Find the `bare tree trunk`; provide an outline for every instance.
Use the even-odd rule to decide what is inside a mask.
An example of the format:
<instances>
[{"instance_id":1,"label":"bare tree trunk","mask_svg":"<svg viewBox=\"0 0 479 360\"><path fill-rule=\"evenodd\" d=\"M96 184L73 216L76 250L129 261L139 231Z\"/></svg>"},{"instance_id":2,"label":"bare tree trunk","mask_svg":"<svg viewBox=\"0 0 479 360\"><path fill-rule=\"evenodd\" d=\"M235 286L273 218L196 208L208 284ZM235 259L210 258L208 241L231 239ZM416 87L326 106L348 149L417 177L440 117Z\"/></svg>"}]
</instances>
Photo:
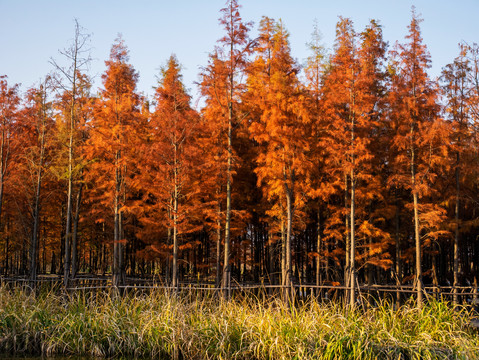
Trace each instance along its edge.
<instances>
[{"instance_id":1,"label":"bare tree trunk","mask_svg":"<svg viewBox=\"0 0 479 360\"><path fill-rule=\"evenodd\" d=\"M170 277L172 274L172 269L170 256L168 255L166 258L165 280L165 284L171 285L171 281ZM170 225L171 224L168 224L167 233L167 246L169 250L171 244L172 247L172 229ZM168 207L167 208L167 216L170 221L172 220L172 216L173 200L174 199L170 198L170 202Z\"/></svg>"},{"instance_id":2,"label":"bare tree trunk","mask_svg":"<svg viewBox=\"0 0 479 360\"><path fill-rule=\"evenodd\" d=\"M423 297L422 290L422 283L421 260L421 247L419 229L418 201L418 196L416 186L415 159L415 154L414 149L412 146L411 157L411 176L413 192L413 199L414 221L415 244L416 256L416 277L415 275L417 298L417 304L418 308L422 308L422 301Z\"/></svg>"},{"instance_id":3,"label":"bare tree trunk","mask_svg":"<svg viewBox=\"0 0 479 360\"><path fill-rule=\"evenodd\" d=\"M46 274L47 261L46 256L46 237L47 237L46 233L45 218L44 220L43 233L42 252L42 273L45 274Z\"/></svg>"},{"instance_id":4,"label":"bare tree trunk","mask_svg":"<svg viewBox=\"0 0 479 360\"><path fill-rule=\"evenodd\" d=\"M432 277L434 289L434 292L436 296L436 299L439 300L440 293L439 286L438 288L439 284L437 275L436 256L437 255L433 255L431 256L432 266Z\"/></svg>"},{"instance_id":5,"label":"bare tree trunk","mask_svg":"<svg viewBox=\"0 0 479 360\"><path fill-rule=\"evenodd\" d=\"M221 280L221 204L219 200L218 202L217 220L216 239L216 276L215 285L217 289L220 286Z\"/></svg>"},{"instance_id":6,"label":"bare tree trunk","mask_svg":"<svg viewBox=\"0 0 479 360\"><path fill-rule=\"evenodd\" d=\"M3 123L2 130L0 148L0 221L1 219L2 210L3 204L3 199L5 179L8 167L9 162L10 150L10 135L6 129L7 123L7 118L4 116L2 120Z\"/></svg>"},{"instance_id":7,"label":"bare tree trunk","mask_svg":"<svg viewBox=\"0 0 479 360\"><path fill-rule=\"evenodd\" d=\"M291 245L292 228L293 208L293 194L291 189L286 188L286 229L285 238L283 242L283 255L284 261L281 262L284 267L282 271L283 279L284 300L289 306L294 297L294 290L292 286L292 268Z\"/></svg>"},{"instance_id":8,"label":"bare tree trunk","mask_svg":"<svg viewBox=\"0 0 479 360\"><path fill-rule=\"evenodd\" d=\"M401 284L402 273L401 268L401 260L400 258L401 254L400 247L399 230L400 232L399 225L400 227L399 220L399 209L397 203L396 206L396 218L395 223L396 221L395 242L395 261L396 283L397 288L396 295L396 305L398 309L400 305L400 297L401 299L399 288Z\"/></svg>"},{"instance_id":9,"label":"bare tree trunk","mask_svg":"<svg viewBox=\"0 0 479 360\"><path fill-rule=\"evenodd\" d=\"M346 215L345 220L345 256L344 279L344 285L346 289L345 292L345 303L347 304L350 298L349 292L350 278L350 251L351 253L350 244L350 215ZM349 193L349 181L347 173L345 173L345 179L344 177L345 187L345 197L344 199L345 203L344 205L347 210L349 203L348 191Z\"/></svg>"},{"instance_id":10,"label":"bare tree trunk","mask_svg":"<svg viewBox=\"0 0 479 360\"><path fill-rule=\"evenodd\" d=\"M230 263L231 241L231 236L230 232L231 226L231 199L232 155L232 139L233 117L233 100L235 92L235 86L234 77L235 67L234 42L231 38L229 45L229 57L230 67L228 76L229 84L228 114L227 152L227 161L226 208L225 233L224 261L223 270L223 281L224 297L229 299L231 294L231 268ZM231 25L233 25L233 8L230 2L229 20Z\"/></svg>"},{"instance_id":11,"label":"bare tree trunk","mask_svg":"<svg viewBox=\"0 0 479 360\"><path fill-rule=\"evenodd\" d=\"M283 217L281 220L281 284L283 287L286 286L286 278L287 274L286 267L286 228L285 223ZM282 293L283 299L286 299L286 296L287 292L285 288L282 288Z\"/></svg>"},{"instance_id":12,"label":"bare tree trunk","mask_svg":"<svg viewBox=\"0 0 479 360\"><path fill-rule=\"evenodd\" d=\"M355 246L356 248L355 238L355 175L354 171L355 163L354 144L355 140L355 119L354 114L351 117L351 169L350 174L351 188L350 211L350 265L349 263L350 271L350 306L353 307L355 306L355 296L356 280L355 257ZM354 106L354 98L353 100L353 108Z\"/></svg>"},{"instance_id":13,"label":"bare tree trunk","mask_svg":"<svg viewBox=\"0 0 479 360\"><path fill-rule=\"evenodd\" d=\"M33 218L33 226L32 233L30 267L30 280L32 284L32 287L35 287L35 283L37 278L37 272L38 250L38 242L39 220L40 197L41 187L42 171L40 167L37 176L37 181L34 201Z\"/></svg>"},{"instance_id":14,"label":"bare tree trunk","mask_svg":"<svg viewBox=\"0 0 479 360\"><path fill-rule=\"evenodd\" d=\"M321 250L321 210L319 206L318 207L318 217L317 222L318 220L317 229L317 238L316 249L318 256L317 254L316 263L316 286L319 286L321 283L321 254L320 256ZM316 296L320 294L320 290L318 287Z\"/></svg>"},{"instance_id":15,"label":"bare tree trunk","mask_svg":"<svg viewBox=\"0 0 479 360\"><path fill-rule=\"evenodd\" d=\"M374 279L373 270L373 266L369 261L367 265L366 264L367 270L367 275L368 295L368 300L372 301L371 295L374 293L371 291L371 287L373 284L373 277ZM371 257L371 251L373 244L373 242L372 237L369 237L368 240L369 247L368 252L368 261Z\"/></svg>"},{"instance_id":16,"label":"bare tree trunk","mask_svg":"<svg viewBox=\"0 0 479 360\"><path fill-rule=\"evenodd\" d=\"M173 210L173 262L172 266L173 270L172 275L172 287L177 289L178 285L178 237L177 235L178 231L177 227L178 211L178 180L177 159L177 155L176 153L177 149L175 144L174 177L174 187Z\"/></svg>"},{"instance_id":17,"label":"bare tree trunk","mask_svg":"<svg viewBox=\"0 0 479 360\"><path fill-rule=\"evenodd\" d=\"M453 258L453 285L454 291L453 302L457 305L459 301L458 295L458 291L457 287L459 284L459 231L459 220L460 198L460 185L459 181L460 177L459 168L459 153L458 151L457 156L456 177L456 191L455 214L455 220L456 224L454 240Z\"/></svg>"},{"instance_id":18,"label":"bare tree trunk","mask_svg":"<svg viewBox=\"0 0 479 360\"><path fill-rule=\"evenodd\" d=\"M8 226L8 222L7 220L5 228L6 232L5 241L5 270L4 274L7 275L9 274L10 267L9 258L10 251L9 250L9 239Z\"/></svg>"},{"instance_id":19,"label":"bare tree trunk","mask_svg":"<svg viewBox=\"0 0 479 360\"><path fill-rule=\"evenodd\" d=\"M67 202L66 225L65 230L64 263L64 287L68 287L69 280L70 276L70 266L71 252L70 248L71 240L71 222L72 200L72 179L69 179L68 183L67 198ZM69 164L69 173L71 168Z\"/></svg>"},{"instance_id":20,"label":"bare tree trunk","mask_svg":"<svg viewBox=\"0 0 479 360\"><path fill-rule=\"evenodd\" d=\"M8 161L8 157L4 158L4 156L5 138L4 140L5 135L6 134L2 133L2 138L0 148L0 179L0 220L1 218L3 203L3 196L4 190L5 176L7 168Z\"/></svg>"},{"instance_id":21,"label":"bare tree trunk","mask_svg":"<svg viewBox=\"0 0 479 360\"><path fill-rule=\"evenodd\" d=\"M70 129L69 134L68 157L68 178L67 201L67 210L66 217L65 238L64 283L64 287L68 287L68 285L70 274L71 252L71 231L72 209L73 174L74 144L75 119L76 95L76 83L77 61L77 49L75 48L73 59L73 70L71 99L70 110Z\"/></svg>"},{"instance_id":22,"label":"bare tree trunk","mask_svg":"<svg viewBox=\"0 0 479 360\"><path fill-rule=\"evenodd\" d=\"M349 299L351 308L355 306L356 271L355 266L355 249L356 245L355 232L355 185L356 180L355 175L355 105L354 87L355 85L354 78L354 68L351 69L352 81L352 87L349 92L351 105L349 115L351 127L351 140L350 147L351 153L350 158L351 164L350 177L351 187L350 210L350 257L349 261L350 277L350 295Z\"/></svg>"},{"instance_id":23,"label":"bare tree trunk","mask_svg":"<svg viewBox=\"0 0 479 360\"><path fill-rule=\"evenodd\" d=\"M269 284L274 286L276 282L274 274L275 270L275 266L274 265L275 261L277 244L272 242L273 236L272 238L272 233L270 229L268 229L268 231L266 243L270 243L268 245L268 268ZM270 295L273 291L272 287L270 288Z\"/></svg>"},{"instance_id":24,"label":"bare tree trunk","mask_svg":"<svg viewBox=\"0 0 479 360\"><path fill-rule=\"evenodd\" d=\"M34 287L37 276L37 271L38 249L38 237L40 217L39 218L40 204L40 200L42 177L43 172L42 169L43 165L44 149L44 133L41 134L41 139L40 162L37 177L37 181L35 195L34 199L33 220L32 238L31 245L31 254L30 275L30 279Z\"/></svg>"},{"instance_id":25,"label":"bare tree trunk","mask_svg":"<svg viewBox=\"0 0 479 360\"><path fill-rule=\"evenodd\" d=\"M223 285L224 297L228 299L230 298L231 274L230 257L231 247L230 240L231 206L231 183L232 161L232 129L233 111L232 107L233 87L231 88L230 100L228 106L228 133L227 156L227 179L226 190L227 194L226 201L226 210L225 233L224 261L223 270Z\"/></svg>"},{"instance_id":26,"label":"bare tree trunk","mask_svg":"<svg viewBox=\"0 0 479 360\"><path fill-rule=\"evenodd\" d=\"M121 155L119 150L116 153L115 187L114 210L114 233L113 256L113 286L116 287L120 285L121 253L120 249L121 231L121 220L120 203L121 181L121 169L119 163Z\"/></svg>"},{"instance_id":27,"label":"bare tree trunk","mask_svg":"<svg viewBox=\"0 0 479 360\"><path fill-rule=\"evenodd\" d=\"M350 222L350 284L350 297L349 299L350 305L352 308L355 304L356 273L355 266L355 204L355 180L354 171L352 168L351 173L351 187Z\"/></svg>"},{"instance_id":28,"label":"bare tree trunk","mask_svg":"<svg viewBox=\"0 0 479 360\"><path fill-rule=\"evenodd\" d=\"M72 250L72 277L75 278L77 274L78 270L78 254L77 256L78 248L78 231L79 217L82 195L83 182L80 184L77 195L76 204L76 208L74 220L73 225Z\"/></svg>"}]
</instances>

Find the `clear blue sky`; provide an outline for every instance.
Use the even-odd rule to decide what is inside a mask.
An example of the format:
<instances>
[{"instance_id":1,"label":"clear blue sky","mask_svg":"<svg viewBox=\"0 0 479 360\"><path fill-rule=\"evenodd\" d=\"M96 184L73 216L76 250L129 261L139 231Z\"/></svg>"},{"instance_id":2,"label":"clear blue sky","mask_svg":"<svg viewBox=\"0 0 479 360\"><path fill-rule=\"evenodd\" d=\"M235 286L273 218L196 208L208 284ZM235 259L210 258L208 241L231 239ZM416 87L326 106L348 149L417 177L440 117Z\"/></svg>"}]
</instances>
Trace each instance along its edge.
<instances>
[{"instance_id":1,"label":"clear blue sky","mask_svg":"<svg viewBox=\"0 0 479 360\"><path fill-rule=\"evenodd\" d=\"M57 50L67 47L73 36L75 17L92 37L92 52L91 75L96 77L95 86L101 86L100 77L105 68L104 61L108 58L111 45L119 32L121 32L130 51L130 62L140 74L138 89L147 95L152 95L159 69L164 64L171 53L175 53L183 67L184 81L192 96L197 97L197 90L194 84L198 79L199 68L207 64L207 56L223 33L218 23L219 11L225 4L225 0L147 0L128 1L124 0L0 0L0 75L7 75L10 83L22 83L22 90L36 83L52 69L49 60L53 56L59 63L63 61ZM289 31L293 56L301 63L308 56L306 44L309 40L316 18L326 46L331 48L334 40L336 23L339 15L352 18L356 31L361 31L370 19L377 19L383 26L384 37L391 46L398 40L403 43L411 16L411 6L414 5L425 21L421 24L423 38L431 54L433 65L430 74L434 77L440 74L441 68L457 56L459 41L479 42L479 0L335 0L240 0L242 19L254 22L253 37L262 15L282 20Z\"/></svg>"}]
</instances>

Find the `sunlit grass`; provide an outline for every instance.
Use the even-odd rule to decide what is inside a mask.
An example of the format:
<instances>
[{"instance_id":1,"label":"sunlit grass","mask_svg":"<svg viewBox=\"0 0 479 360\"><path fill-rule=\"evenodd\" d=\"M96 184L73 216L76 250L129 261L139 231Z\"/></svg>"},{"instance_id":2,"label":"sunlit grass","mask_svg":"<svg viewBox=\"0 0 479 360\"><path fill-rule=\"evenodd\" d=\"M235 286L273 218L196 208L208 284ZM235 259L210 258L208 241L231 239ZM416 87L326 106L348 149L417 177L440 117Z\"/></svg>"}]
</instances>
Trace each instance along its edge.
<instances>
[{"instance_id":1,"label":"sunlit grass","mask_svg":"<svg viewBox=\"0 0 479 360\"><path fill-rule=\"evenodd\" d=\"M279 301L261 301L251 298L227 302L211 297L176 296L159 290L148 295L137 293L120 297L112 293L60 295L46 293L34 296L18 290L12 292L0 287L0 352L5 354L82 355L101 357L123 356L143 358L171 358L177 353L188 359L379 359L473 359L479 357L479 336L466 326L472 315L466 308L454 309L446 303L431 301L420 310L411 305L406 305L397 310L385 303L367 310L357 309L351 311L338 304L323 305L313 300L290 310Z\"/></svg>"}]
</instances>

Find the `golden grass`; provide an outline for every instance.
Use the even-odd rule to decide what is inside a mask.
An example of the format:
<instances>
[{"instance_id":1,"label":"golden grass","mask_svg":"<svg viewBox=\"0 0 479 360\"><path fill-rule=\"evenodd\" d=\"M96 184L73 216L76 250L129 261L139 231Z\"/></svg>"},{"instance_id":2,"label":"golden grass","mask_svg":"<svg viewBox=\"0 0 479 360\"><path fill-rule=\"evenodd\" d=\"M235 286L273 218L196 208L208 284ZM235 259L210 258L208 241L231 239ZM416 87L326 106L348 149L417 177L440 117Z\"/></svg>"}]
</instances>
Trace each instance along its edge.
<instances>
[{"instance_id":1,"label":"golden grass","mask_svg":"<svg viewBox=\"0 0 479 360\"><path fill-rule=\"evenodd\" d=\"M279 301L261 301L251 298L227 302L211 297L181 297L158 290L150 294L132 293L121 297L112 293L61 295L48 293L35 296L19 290L11 291L0 287L0 354L83 355L101 357L171 358L179 354L186 359L434 359L479 359L479 337L467 325L472 315L466 308L453 309L448 303L431 301L420 310L408 304L395 311L386 303L364 310L348 310L338 304L325 305L313 300L290 310Z\"/></svg>"}]
</instances>

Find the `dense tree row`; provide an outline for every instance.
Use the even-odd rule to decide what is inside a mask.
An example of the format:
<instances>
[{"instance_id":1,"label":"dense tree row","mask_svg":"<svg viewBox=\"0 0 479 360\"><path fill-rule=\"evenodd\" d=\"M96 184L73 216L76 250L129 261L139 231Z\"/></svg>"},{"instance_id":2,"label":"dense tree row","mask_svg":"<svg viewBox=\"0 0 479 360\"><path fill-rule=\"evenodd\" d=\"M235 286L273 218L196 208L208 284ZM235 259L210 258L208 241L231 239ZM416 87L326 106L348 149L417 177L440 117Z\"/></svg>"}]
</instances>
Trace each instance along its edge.
<instances>
[{"instance_id":1,"label":"dense tree row","mask_svg":"<svg viewBox=\"0 0 479 360\"><path fill-rule=\"evenodd\" d=\"M225 32L200 73L199 88L205 106L197 113L182 82L179 62L173 55L162 70L153 102L137 92L138 74L129 62L128 51L121 37L113 44L99 93L93 96L86 68L88 61L88 37L76 23L74 43L62 53L66 68L53 61L55 73L23 94L3 76L0 80L0 267L2 274L28 274L33 282L39 272L63 274L65 285L80 272L113 275L113 284L122 285L126 276L153 276L175 287L182 281L213 281L226 290L233 281L282 284L286 298L292 283L343 284L354 290L358 283L414 284L420 300L423 284L477 285L479 248L477 202L479 95L479 46L461 44L458 57L445 67L439 81L429 78L430 57L420 35L420 20L414 11L405 41L388 50L378 21L371 21L362 32L356 32L350 19L338 19L334 49L326 54L316 26L309 46L312 53L303 67L292 58L285 24L263 16L256 40L248 37L252 25L242 21L236 0L230 0L221 12L220 23ZM349 291L349 301L355 302L355 291Z\"/></svg>"}]
</instances>

